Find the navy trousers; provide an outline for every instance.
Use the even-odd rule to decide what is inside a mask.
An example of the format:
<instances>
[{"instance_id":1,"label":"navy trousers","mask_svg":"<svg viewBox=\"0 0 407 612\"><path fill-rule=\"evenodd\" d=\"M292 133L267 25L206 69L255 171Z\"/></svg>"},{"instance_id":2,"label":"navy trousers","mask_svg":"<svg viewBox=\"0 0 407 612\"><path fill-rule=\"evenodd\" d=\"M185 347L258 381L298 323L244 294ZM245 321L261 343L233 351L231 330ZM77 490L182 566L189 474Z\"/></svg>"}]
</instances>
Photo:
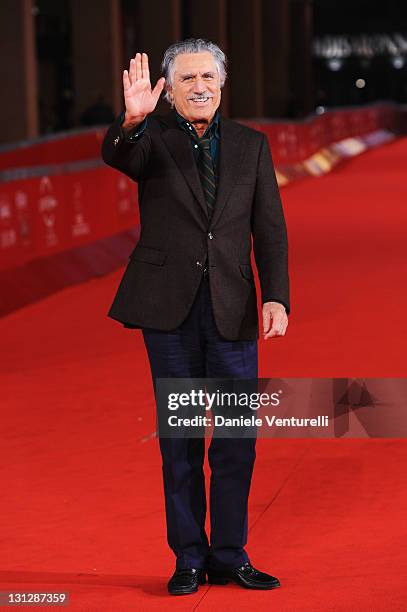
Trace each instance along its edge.
<instances>
[{"instance_id":1,"label":"navy trousers","mask_svg":"<svg viewBox=\"0 0 407 612\"><path fill-rule=\"evenodd\" d=\"M206 501L203 466L205 451L205 440L201 438L159 438L162 461L168 543L175 554L177 569L192 567L217 569L238 567L250 560L244 548L247 541L248 513L248 498L255 457L256 438L212 438L208 451L208 459L211 470L210 491L210 544L205 531ZM257 378L258 372L257 341L227 341L219 335L213 315L208 277L204 275L194 303L187 318L178 329L167 332L148 328L142 329L145 344L149 359L154 386L156 378Z\"/></svg>"}]
</instances>

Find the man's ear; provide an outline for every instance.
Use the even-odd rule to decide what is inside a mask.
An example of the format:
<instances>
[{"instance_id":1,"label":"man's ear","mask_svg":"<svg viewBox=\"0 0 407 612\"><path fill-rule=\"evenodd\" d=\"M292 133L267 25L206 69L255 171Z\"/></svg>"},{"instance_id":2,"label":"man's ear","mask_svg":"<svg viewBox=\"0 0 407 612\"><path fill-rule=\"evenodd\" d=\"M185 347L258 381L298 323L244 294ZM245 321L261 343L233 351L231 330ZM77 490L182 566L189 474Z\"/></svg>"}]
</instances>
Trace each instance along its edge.
<instances>
[{"instance_id":1,"label":"man's ear","mask_svg":"<svg viewBox=\"0 0 407 612\"><path fill-rule=\"evenodd\" d=\"M168 94L169 99L170 99L171 106L173 109L174 105L174 99L173 88L169 85L165 84L165 89Z\"/></svg>"}]
</instances>

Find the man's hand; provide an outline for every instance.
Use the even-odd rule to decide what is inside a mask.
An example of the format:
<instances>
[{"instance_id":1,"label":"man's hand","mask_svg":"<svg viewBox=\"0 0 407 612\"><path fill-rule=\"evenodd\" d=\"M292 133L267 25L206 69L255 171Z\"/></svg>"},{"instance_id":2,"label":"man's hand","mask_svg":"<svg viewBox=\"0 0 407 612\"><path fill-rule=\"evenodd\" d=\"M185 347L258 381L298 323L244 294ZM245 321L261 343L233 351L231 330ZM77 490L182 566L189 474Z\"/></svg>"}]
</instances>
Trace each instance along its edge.
<instances>
[{"instance_id":1,"label":"man's hand","mask_svg":"<svg viewBox=\"0 0 407 612\"><path fill-rule=\"evenodd\" d=\"M264 338L265 340L276 336L284 336L288 325L288 319L285 308L283 305L277 302L265 302L262 309L263 317L263 326Z\"/></svg>"},{"instance_id":2,"label":"man's hand","mask_svg":"<svg viewBox=\"0 0 407 612\"><path fill-rule=\"evenodd\" d=\"M124 130L135 126L142 122L148 114L152 112L155 108L165 83L165 78L160 78L152 91L150 80L148 57L146 53L137 53L135 57L130 62L129 71L124 70L123 75L124 98L126 110L123 125Z\"/></svg>"}]
</instances>

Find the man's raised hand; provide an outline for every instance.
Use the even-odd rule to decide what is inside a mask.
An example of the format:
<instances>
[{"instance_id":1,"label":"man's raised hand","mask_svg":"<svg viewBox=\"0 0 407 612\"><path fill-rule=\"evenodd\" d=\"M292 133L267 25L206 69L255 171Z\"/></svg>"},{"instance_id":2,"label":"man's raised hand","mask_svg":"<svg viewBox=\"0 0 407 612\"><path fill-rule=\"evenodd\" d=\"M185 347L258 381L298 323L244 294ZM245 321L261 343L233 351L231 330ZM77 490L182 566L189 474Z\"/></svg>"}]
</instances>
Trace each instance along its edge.
<instances>
[{"instance_id":1,"label":"man's raised hand","mask_svg":"<svg viewBox=\"0 0 407 612\"><path fill-rule=\"evenodd\" d=\"M137 53L135 57L130 60L129 70L124 70L123 75L123 84L125 105L126 111L123 126L125 128L142 122L148 114L152 112L155 108L165 83L165 78L160 78L153 89L151 88L148 58L147 53Z\"/></svg>"}]
</instances>

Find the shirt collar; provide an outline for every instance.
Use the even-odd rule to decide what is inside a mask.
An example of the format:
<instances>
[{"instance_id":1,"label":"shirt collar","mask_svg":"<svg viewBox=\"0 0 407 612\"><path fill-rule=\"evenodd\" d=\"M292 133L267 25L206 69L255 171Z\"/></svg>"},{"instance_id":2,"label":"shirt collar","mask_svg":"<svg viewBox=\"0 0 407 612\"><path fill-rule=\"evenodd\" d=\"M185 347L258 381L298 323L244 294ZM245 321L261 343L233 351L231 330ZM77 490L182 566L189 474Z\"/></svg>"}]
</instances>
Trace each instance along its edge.
<instances>
[{"instance_id":1,"label":"shirt collar","mask_svg":"<svg viewBox=\"0 0 407 612\"><path fill-rule=\"evenodd\" d=\"M203 136L204 137L208 135L211 131L215 137L219 139L219 132L220 114L218 110L217 110L211 123L210 123ZM187 131L191 128L195 136L199 137L196 132L194 126L175 110L176 118L178 123L181 128Z\"/></svg>"}]
</instances>

